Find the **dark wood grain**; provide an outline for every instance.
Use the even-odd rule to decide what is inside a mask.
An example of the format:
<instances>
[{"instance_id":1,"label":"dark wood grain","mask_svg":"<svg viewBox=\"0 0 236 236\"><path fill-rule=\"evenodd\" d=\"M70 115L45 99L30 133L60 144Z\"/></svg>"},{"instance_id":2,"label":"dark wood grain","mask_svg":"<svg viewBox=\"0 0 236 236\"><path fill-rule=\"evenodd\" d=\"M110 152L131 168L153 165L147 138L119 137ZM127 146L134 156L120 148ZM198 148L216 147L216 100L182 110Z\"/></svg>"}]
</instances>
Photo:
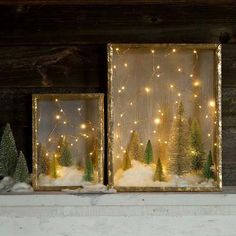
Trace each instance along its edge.
<instances>
[{"instance_id":1,"label":"dark wood grain","mask_svg":"<svg viewBox=\"0 0 236 236\"><path fill-rule=\"evenodd\" d=\"M0 87L4 86L27 87L106 87L106 67L103 65L106 60L106 46L85 45L78 47L74 46L54 47L53 46L47 47L0 47Z\"/></svg>"},{"instance_id":2,"label":"dark wood grain","mask_svg":"<svg viewBox=\"0 0 236 236\"><path fill-rule=\"evenodd\" d=\"M178 4L174 4L132 5L95 5L73 6L69 5L61 6L48 5L32 6L27 5L11 6L0 6L1 17L0 26L0 43L4 44L45 44L52 43L56 44L91 43L97 43L102 44L110 42L173 42L177 43L182 42L201 43L208 42L217 42L231 43L236 42L236 5L229 4L213 5L211 7L204 5Z\"/></svg>"}]
</instances>

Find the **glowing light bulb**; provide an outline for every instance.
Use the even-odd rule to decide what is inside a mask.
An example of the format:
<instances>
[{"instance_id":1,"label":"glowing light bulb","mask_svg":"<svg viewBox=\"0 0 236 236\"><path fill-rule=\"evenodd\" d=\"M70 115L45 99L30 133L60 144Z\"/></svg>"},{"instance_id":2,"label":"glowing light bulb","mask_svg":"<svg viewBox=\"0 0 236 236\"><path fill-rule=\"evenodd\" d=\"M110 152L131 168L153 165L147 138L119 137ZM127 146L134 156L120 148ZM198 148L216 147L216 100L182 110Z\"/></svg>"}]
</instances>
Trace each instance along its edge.
<instances>
[{"instance_id":1,"label":"glowing light bulb","mask_svg":"<svg viewBox=\"0 0 236 236\"><path fill-rule=\"evenodd\" d=\"M121 157L118 155L115 157L118 159Z\"/></svg>"},{"instance_id":2,"label":"glowing light bulb","mask_svg":"<svg viewBox=\"0 0 236 236\"><path fill-rule=\"evenodd\" d=\"M210 117L207 115L204 117L207 119Z\"/></svg>"},{"instance_id":3,"label":"glowing light bulb","mask_svg":"<svg viewBox=\"0 0 236 236\"><path fill-rule=\"evenodd\" d=\"M41 120L39 117L38 121L40 122Z\"/></svg>"},{"instance_id":4,"label":"glowing light bulb","mask_svg":"<svg viewBox=\"0 0 236 236\"><path fill-rule=\"evenodd\" d=\"M61 138L65 137L63 136L65 135L61 135Z\"/></svg>"},{"instance_id":5,"label":"glowing light bulb","mask_svg":"<svg viewBox=\"0 0 236 236\"><path fill-rule=\"evenodd\" d=\"M172 52L175 53L176 51L175 47L174 49L173 47Z\"/></svg>"},{"instance_id":6,"label":"glowing light bulb","mask_svg":"<svg viewBox=\"0 0 236 236\"><path fill-rule=\"evenodd\" d=\"M119 89L118 92L119 93L123 92Z\"/></svg>"},{"instance_id":7,"label":"glowing light bulb","mask_svg":"<svg viewBox=\"0 0 236 236\"><path fill-rule=\"evenodd\" d=\"M151 53L154 54L155 52L154 48L153 50L152 48Z\"/></svg>"},{"instance_id":8,"label":"glowing light bulb","mask_svg":"<svg viewBox=\"0 0 236 236\"><path fill-rule=\"evenodd\" d=\"M124 90L125 90L125 86L122 86L121 89Z\"/></svg>"},{"instance_id":9,"label":"glowing light bulb","mask_svg":"<svg viewBox=\"0 0 236 236\"><path fill-rule=\"evenodd\" d=\"M50 138L48 140L50 143L52 139Z\"/></svg>"},{"instance_id":10,"label":"glowing light bulb","mask_svg":"<svg viewBox=\"0 0 236 236\"><path fill-rule=\"evenodd\" d=\"M77 108L78 111L81 111L81 108Z\"/></svg>"},{"instance_id":11,"label":"glowing light bulb","mask_svg":"<svg viewBox=\"0 0 236 236\"><path fill-rule=\"evenodd\" d=\"M211 107L215 107L215 102L216 101L212 100L210 101L209 102L209 106Z\"/></svg>"},{"instance_id":12,"label":"glowing light bulb","mask_svg":"<svg viewBox=\"0 0 236 236\"><path fill-rule=\"evenodd\" d=\"M73 146L73 143L71 143L71 146Z\"/></svg>"},{"instance_id":13,"label":"glowing light bulb","mask_svg":"<svg viewBox=\"0 0 236 236\"><path fill-rule=\"evenodd\" d=\"M212 136L210 135L212 134L208 133L208 137Z\"/></svg>"},{"instance_id":14,"label":"glowing light bulb","mask_svg":"<svg viewBox=\"0 0 236 236\"><path fill-rule=\"evenodd\" d=\"M95 128L92 128L92 131L95 131Z\"/></svg>"},{"instance_id":15,"label":"glowing light bulb","mask_svg":"<svg viewBox=\"0 0 236 236\"><path fill-rule=\"evenodd\" d=\"M166 144L169 142L165 141L163 142Z\"/></svg>"},{"instance_id":16,"label":"glowing light bulb","mask_svg":"<svg viewBox=\"0 0 236 236\"><path fill-rule=\"evenodd\" d=\"M177 119L177 117L175 116L172 118Z\"/></svg>"},{"instance_id":17,"label":"glowing light bulb","mask_svg":"<svg viewBox=\"0 0 236 236\"><path fill-rule=\"evenodd\" d=\"M161 120L159 118L155 118L154 121L155 124L160 124Z\"/></svg>"},{"instance_id":18,"label":"glowing light bulb","mask_svg":"<svg viewBox=\"0 0 236 236\"><path fill-rule=\"evenodd\" d=\"M86 124L81 124L80 127L82 129L86 129Z\"/></svg>"},{"instance_id":19,"label":"glowing light bulb","mask_svg":"<svg viewBox=\"0 0 236 236\"><path fill-rule=\"evenodd\" d=\"M131 102L128 104L131 106L134 104Z\"/></svg>"},{"instance_id":20,"label":"glowing light bulb","mask_svg":"<svg viewBox=\"0 0 236 236\"><path fill-rule=\"evenodd\" d=\"M120 115L121 119L124 115L124 113L120 114Z\"/></svg>"},{"instance_id":21,"label":"glowing light bulb","mask_svg":"<svg viewBox=\"0 0 236 236\"><path fill-rule=\"evenodd\" d=\"M130 130L130 133L133 133L133 130Z\"/></svg>"},{"instance_id":22,"label":"glowing light bulb","mask_svg":"<svg viewBox=\"0 0 236 236\"><path fill-rule=\"evenodd\" d=\"M140 145L143 146L143 143L141 141Z\"/></svg>"},{"instance_id":23,"label":"glowing light bulb","mask_svg":"<svg viewBox=\"0 0 236 236\"><path fill-rule=\"evenodd\" d=\"M60 145L58 145L57 148L60 149Z\"/></svg>"},{"instance_id":24,"label":"glowing light bulb","mask_svg":"<svg viewBox=\"0 0 236 236\"><path fill-rule=\"evenodd\" d=\"M120 123L117 123L117 126L120 127Z\"/></svg>"},{"instance_id":25,"label":"glowing light bulb","mask_svg":"<svg viewBox=\"0 0 236 236\"><path fill-rule=\"evenodd\" d=\"M161 116L164 116L164 113L161 113Z\"/></svg>"},{"instance_id":26,"label":"glowing light bulb","mask_svg":"<svg viewBox=\"0 0 236 236\"><path fill-rule=\"evenodd\" d=\"M153 130L153 133L156 134L156 130Z\"/></svg>"},{"instance_id":27,"label":"glowing light bulb","mask_svg":"<svg viewBox=\"0 0 236 236\"><path fill-rule=\"evenodd\" d=\"M199 96L196 94L194 94L194 98L197 98Z\"/></svg>"},{"instance_id":28,"label":"glowing light bulb","mask_svg":"<svg viewBox=\"0 0 236 236\"><path fill-rule=\"evenodd\" d=\"M66 122L65 120L63 123L64 125L68 123Z\"/></svg>"},{"instance_id":29,"label":"glowing light bulb","mask_svg":"<svg viewBox=\"0 0 236 236\"><path fill-rule=\"evenodd\" d=\"M200 110L202 107L200 104L199 106Z\"/></svg>"},{"instance_id":30,"label":"glowing light bulb","mask_svg":"<svg viewBox=\"0 0 236 236\"><path fill-rule=\"evenodd\" d=\"M119 138L119 135L117 133L116 138Z\"/></svg>"},{"instance_id":31,"label":"glowing light bulb","mask_svg":"<svg viewBox=\"0 0 236 236\"><path fill-rule=\"evenodd\" d=\"M46 153L46 156L49 156L49 153Z\"/></svg>"},{"instance_id":32,"label":"glowing light bulb","mask_svg":"<svg viewBox=\"0 0 236 236\"><path fill-rule=\"evenodd\" d=\"M56 97L55 102L58 102L58 99Z\"/></svg>"},{"instance_id":33,"label":"glowing light bulb","mask_svg":"<svg viewBox=\"0 0 236 236\"><path fill-rule=\"evenodd\" d=\"M123 66L128 67L128 64L126 63L123 64L125 65Z\"/></svg>"},{"instance_id":34,"label":"glowing light bulb","mask_svg":"<svg viewBox=\"0 0 236 236\"><path fill-rule=\"evenodd\" d=\"M56 115L56 119L59 120L60 119L60 115Z\"/></svg>"},{"instance_id":35,"label":"glowing light bulb","mask_svg":"<svg viewBox=\"0 0 236 236\"><path fill-rule=\"evenodd\" d=\"M90 152L89 155L92 156L93 154L93 152Z\"/></svg>"},{"instance_id":36,"label":"glowing light bulb","mask_svg":"<svg viewBox=\"0 0 236 236\"><path fill-rule=\"evenodd\" d=\"M159 108L158 112L161 113L161 110Z\"/></svg>"},{"instance_id":37,"label":"glowing light bulb","mask_svg":"<svg viewBox=\"0 0 236 236\"><path fill-rule=\"evenodd\" d=\"M160 65L156 65L158 66L155 68L160 69Z\"/></svg>"},{"instance_id":38,"label":"glowing light bulb","mask_svg":"<svg viewBox=\"0 0 236 236\"><path fill-rule=\"evenodd\" d=\"M78 142L78 139L76 137L75 141Z\"/></svg>"},{"instance_id":39,"label":"glowing light bulb","mask_svg":"<svg viewBox=\"0 0 236 236\"><path fill-rule=\"evenodd\" d=\"M196 54L198 52L195 50L193 50L193 53Z\"/></svg>"},{"instance_id":40,"label":"glowing light bulb","mask_svg":"<svg viewBox=\"0 0 236 236\"><path fill-rule=\"evenodd\" d=\"M191 74L188 76L192 78L193 76L193 74Z\"/></svg>"},{"instance_id":41,"label":"glowing light bulb","mask_svg":"<svg viewBox=\"0 0 236 236\"><path fill-rule=\"evenodd\" d=\"M145 87L145 90L148 94L150 92L150 88L149 87Z\"/></svg>"},{"instance_id":42,"label":"glowing light bulb","mask_svg":"<svg viewBox=\"0 0 236 236\"><path fill-rule=\"evenodd\" d=\"M160 76L160 74L157 74L158 79Z\"/></svg>"},{"instance_id":43,"label":"glowing light bulb","mask_svg":"<svg viewBox=\"0 0 236 236\"><path fill-rule=\"evenodd\" d=\"M214 146L217 146L217 143L214 143Z\"/></svg>"},{"instance_id":44,"label":"glowing light bulb","mask_svg":"<svg viewBox=\"0 0 236 236\"><path fill-rule=\"evenodd\" d=\"M178 93L178 97L182 96L181 95L181 93Z\"/></svg>"},{"instance_id":45,"label":"glowing light bulb","mask_svg":"<svg viewBox=\"0 0 236 236\"><path fill-rule=\"evenodd\" d=\"M116 65L114 65L113 68L116 69Z\"/></svg>"},{"instance_id":46,"label":"glowing light bulb","mask_svg":"<svg viewBox=\"0 0 236 236\"><path fill-rule=\"evenodd\" d=\"M37 141L36 145L39 146L39 143Z\"/></svg>"},{"instance_id":47,"label":"glowing light bulb","mask_svg":"<svg viewBox=\"0 0 236 236\"><path fill-rule=\"evenodd\" d=\"M158 139L158 142L161 142L161 139Z\"/></svg>"},{"instance_id":48,"label":"glowing light bulb","mask_svg":"<svg viewBox=\"0 0 236 236\"><path fill-rule=\"evenodd\" d=\"M183 70L180 68L178 68L178 72L181 72Z\"/></svg>"},{"instance_id":49,"label":"glowing light bulb","mask_svg":"<svg viewBox=\"0 0 236 236\"><path fill-rule=\"evenodd\" d=\"M119 51L119 48L118 47L114 50Z\"/></svg>"},{"instance_id":50,"label":"glowing light bulb","mask_svg":"<svg viewBox=\"0 0 236 236\"><path fill-rule=\"evenodd\" d=\"M175 101L176 104L178 104L178 101Z\"/></svg>"},{"instance_id":51,"label":"glowing light bulb","mask_svg":"<svg viewBox=\"0 0 236 236\"><path fill-rule=\"evenodd\" d=\"M172 84L170 84L170 88L174 88L174 85Z\"/></svg>"},{"instance_id":52,"label":"glowing light bulb","mask_svg":"<svg viewBox=\"0 0 236 236\"><path fill-rule=\"evenodd\" d=\"M200 84L200 82L198 81L196 81L192 84L196 87L198 87Z\"/></svg>"},{"instance_id":53,"label":"glowing light bulb","mask_svg":"<svg viewBox=\"0 0 236 236\"><path fill-rule=\"evenodd\" d=\"M63 109L60 109L60 112L63 113Z\"/></svg>"},{"instance_id":54,"label":"glowing light bulb","mask_svg":"<svg viewBox=\"0 0 236 236\"><path fill-rule=\"evenodd\" d=\"M135 121L134 120L134 124L137 124L139 122Z\"/></svg>"}]
</instances>

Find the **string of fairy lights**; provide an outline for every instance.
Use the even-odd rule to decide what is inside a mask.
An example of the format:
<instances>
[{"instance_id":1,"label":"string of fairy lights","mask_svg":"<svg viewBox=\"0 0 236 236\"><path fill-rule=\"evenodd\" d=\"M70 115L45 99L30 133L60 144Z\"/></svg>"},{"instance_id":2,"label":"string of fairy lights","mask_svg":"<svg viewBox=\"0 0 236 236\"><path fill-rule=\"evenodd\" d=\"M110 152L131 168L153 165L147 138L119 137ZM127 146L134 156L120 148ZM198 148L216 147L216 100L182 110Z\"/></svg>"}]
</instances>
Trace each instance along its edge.
<instances>
[{"instance_id":1,"label":"string of fairy lights","mask_svg":"<svg viewBox=\"0 0 236 236\"><path fill-rule=\"evenodd\" d=\"M70 146L78 149L78 142L82 139L86 140L90 138L90 136L95 136L97 129L94 125L91 120L86 120L81 123L79 123L79 128L82 132L77 132L78 135L66 134L62 132L58 133L57 129L59 126L64 127L70 127L74 129L74 130L78 128L78 125L74 125L70 120L68 115L66 114L65 110L62 105L63 99L61 102L59 98L55 98L52 102L54 102L57 108L56 112L52 113L54 120L53 124L53 128L49 131L45 141L46 146L53 144L55 145L58 150L62 147L58 145L60 137L61 138L65 138L64 137L71 139L69 140L71 141L67 140ZM80 117L82 117L82 113L84 109L85 108L81 105L76 108L75 113ZM41 109L40 111L38 120L39 124L42 122L42 118ZM94 150L90 150L92 151L88 154L92 157ZM46 151L46 156L50 156L50 152ZM54 156L57 157L57 154L54 153ZM90 134L93 133L93 135ZM39 145L39 143L36 144Z\"/></svg>"},{"instance_id":2,"label":"string of fairy lights","mask_svg":"<svg viewBox=\"0 0 236 236\"><path fill-rule=\"evenodd\" d=\"M114 92L117 93L116 104L114 104L120 112L117 116L115 127L114 137L116 140L116 144L122 152L127 152L122 143L122 134L121 129L127 130L128 127L133 126L134 127L128 131L132 134L137 127L146 122L150 122L149 117L140 119L136 118L130 120L129 117L130 109L140 105L136 104L138 97L143 95L150 96L153 91L153 87L147 83L146 85L142 84L132 98L129 98L125 104L120 102L121 97L126 95L126 91L128 90L129 80L133 77L129 73L129 63L123 59L125 54L131 49L129 48L124 49L122 48L116 47L112 50L117 57L117 63L112 65L112 69L114 80L116 80L116 86L114 86ZM190 72L183 67L185 66L176 66L175 72L190 79L193 89L189 90L183 87L179 88L178 87L174 80L166 84L166 88L175 99L174 103L178 105L184 94L189 93L192 99L196 101L199 111L203 110L208 111L203 116L204 119L212 121L214 125L213 126L217 124L217 112L215 109L216 105L213 97L205 103L200 103L199 100L202 83L199 77L195 75L195 69L198 63L198 50L194 49L192 51L194 59L193 67L191 68ZM163 119L165 116L164 108L156 100L155 103L156 107L154 108L157 112L152 121L156 128L152 130L153 135L156 135L156 141L168 144L168 140L162 140L162 137L158 137L158 127L163 125ZM155 62L155 56L159 52L155 48L149 49L151 59L152 62L149 79L154 80L157 78L165 78L165 71L163 71L161 65ZM178 53L178 48L171 48L163 57L170 57ZM206 133L207 138L212 138L214 130L214 127ZM118 78L121 69L125 75L123 79ZM121 158L120 152L116 156L117 159ZM178 118L174 114L173 119ZM140 145L144 145L141 141ZM213 146L217 146L216 142Z\"/></svg>"}]
</instances>

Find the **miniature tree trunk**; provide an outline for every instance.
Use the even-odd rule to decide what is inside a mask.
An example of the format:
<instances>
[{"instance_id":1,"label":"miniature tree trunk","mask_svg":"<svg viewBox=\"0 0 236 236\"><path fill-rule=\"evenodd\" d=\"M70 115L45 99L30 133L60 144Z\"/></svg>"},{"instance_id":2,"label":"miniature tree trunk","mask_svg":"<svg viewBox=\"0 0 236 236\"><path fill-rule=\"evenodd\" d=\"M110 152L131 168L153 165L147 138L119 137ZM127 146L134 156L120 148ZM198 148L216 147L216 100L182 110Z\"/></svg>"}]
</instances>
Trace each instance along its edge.
<instances>
[{"instance_id":1,"label":"miniature tree trunk","mask_svg":"<svg viewBox=\"0 0 236 236\"><path fill-rule=\"evenodd\" d=\"M214 173L212 169L213 165L212 156L211 151L209 151L208 157L205 163L204 162L203 170L203 174L204 178L209 179L214 178Z\"/></svg>"},{"instance_id":2,"label":"miniature tree trunk","mask_svg":"<svg viewBox=\"0 0 236 236\"><path fill-rule=\"evenodd\" d=\"M191 125L190 141L191 157L191 169L195 171L197 171L202 170L203 166L204 156L203 146L202 139L201 130L197 120L194 120Z\"/></svg>"},{"instance_id":3,"label":"miniature tree trunk","mask_svg":"<svg viewBox=\"0 0 236 236\"><path fill-rule=\"evenodd\" d=\"M30 177L26 161L24 154L20 151L17 164L16 167L15 173L14 174L14 178L16 182L17 183L22 182L29 183L30 181Z\"/></svg>"},{"instance_id":4,"label":"miniature tree trunk","mask_svg":"<svg viewBox=\"0 0 236 236\"><path fill-rule=\"evenodd\" d=\"M93 182L93 173L94 175L93 170L93 166L92 161L90 157L87 157L85 162L85 166L84 177L83 177L85 181L91 182L92 180Z\"/></svg>"},{"instance_id":5,"label":"miniature tree trunk","mask_svg":"<svg viewBox=\"0 0 236 236\"><path fill-rule=\"evenodd\" d=\"M123 170L127 170L127 169L131 168L131 161L129 157L127 150L124 154L123 161Z\"/></svg>"},{"instance_id":6,"label":"miniature tree trunk","mask_svg":"<svg viewBox=\"0 0 236 236\"><path fill-rule=\"evenodd\" d=\"M145 151L144 159L146 164L150 164L153 160L153 152L152 145L150 140L148 140Z\"/></svg>"},{"instance_id":7,"label":"miniature tree trunk","mask_svg":"<svg viewBox=\"0 0 236 236\"><path fill-rule=\"evenodd\" d=\"M155 172L154 177L154 179L152 180L157 181L164 181L164 177L162 165L161 160L159 157L158 159Z\"/></svg>"},{"instance_id":8,"label":"miniature tree trunk","mask_svg":"<svg viewBox=\"0 0 236 236\"><path fill-rule=\"evenodd\" d=\"M7 124L4 129L2 139L1 137L0 150L0 176L13 176L14 174L17 162L18 155L16 146L14 138L9 124Z\"/></svg>"}]
</instances>

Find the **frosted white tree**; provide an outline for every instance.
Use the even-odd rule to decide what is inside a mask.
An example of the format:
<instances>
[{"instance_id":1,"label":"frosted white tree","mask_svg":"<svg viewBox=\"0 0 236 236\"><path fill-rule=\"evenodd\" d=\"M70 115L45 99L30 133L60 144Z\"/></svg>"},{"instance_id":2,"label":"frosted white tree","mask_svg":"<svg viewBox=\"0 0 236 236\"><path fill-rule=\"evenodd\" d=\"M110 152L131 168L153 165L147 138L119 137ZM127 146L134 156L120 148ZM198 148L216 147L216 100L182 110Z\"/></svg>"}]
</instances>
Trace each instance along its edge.
<instances>
[{"instance_id":1,"label":"frosted white tree","mask_svg":"<svg viewBox=\"0 0 236 236\"><path fill-rule=\"evenodd\" d=\"M179 104L177 111L176 117L173 121L172 127L170 135L170 139L168 148L169 166L169 172L172 174L181 176L182 175L189 172L190 168L189 147L190 142L189 133L189 126L184 114L184 107L182 101Z\"/></svg>"}]
</instances>

